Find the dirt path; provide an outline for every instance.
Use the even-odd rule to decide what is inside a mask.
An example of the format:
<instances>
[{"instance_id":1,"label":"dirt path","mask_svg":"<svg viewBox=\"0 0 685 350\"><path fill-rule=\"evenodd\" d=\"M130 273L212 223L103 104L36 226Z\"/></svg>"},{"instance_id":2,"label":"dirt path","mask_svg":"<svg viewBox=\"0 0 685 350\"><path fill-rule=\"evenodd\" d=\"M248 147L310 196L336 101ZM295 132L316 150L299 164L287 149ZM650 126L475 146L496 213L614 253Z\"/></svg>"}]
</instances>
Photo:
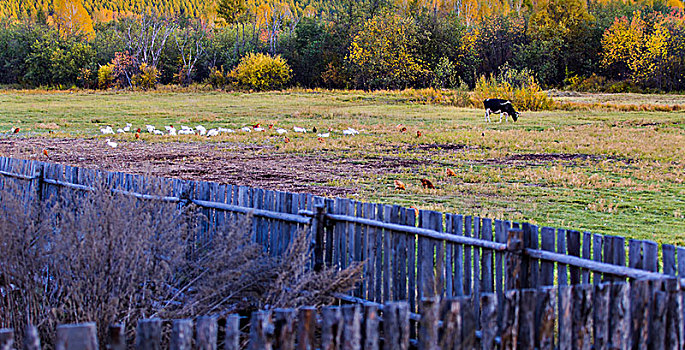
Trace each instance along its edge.
<instances>
[{"instance_id":1,"label":"dirt path","mask_svg":"<svg viewBox=\"0 0 685 350\"><path fill-rule=\"evenodd\" d=\"M47 161L61 164L112 171L117 171L155 176L207 181L250 186L282 191L314 193L318 195L341 196L354 194L358 189L329 185L339 180L365 176L382 171L397 171L397 167L412 166L402 160L390 158L376 159L366 159L362 162L352 159L318 155L300 155L279 152L268 148L224 143L168 143L120 142L117 148L109 148L102 139L67 139L10 137L0 139L0 156ZM47 150L48 156L44 155L43 150Z\"/></svg>"}]
</instances>

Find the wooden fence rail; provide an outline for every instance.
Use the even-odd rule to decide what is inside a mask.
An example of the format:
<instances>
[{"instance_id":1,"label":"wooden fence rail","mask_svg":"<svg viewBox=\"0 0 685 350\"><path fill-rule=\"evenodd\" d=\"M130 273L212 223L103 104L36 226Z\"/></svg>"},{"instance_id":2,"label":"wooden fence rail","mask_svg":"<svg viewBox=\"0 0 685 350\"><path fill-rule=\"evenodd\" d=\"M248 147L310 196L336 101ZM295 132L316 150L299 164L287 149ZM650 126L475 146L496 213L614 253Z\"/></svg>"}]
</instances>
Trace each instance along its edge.
<instances>
[{"instance_id":1,"label":"wooden fence rail","mask_svg":"<svg viewBox=\"0 0 685 350\"><path fill-rule=\"evenodd\" d=\"M483 292L478 297L424 298L419 301L420 315L411 318L408 302L368 303L364 305L355 304L321 308L280 309L253 312L249 320L233 314L221 320L213 316L204 316L194 319L172 320L150 319L137 323L135 339L125 339L124 325L112 325L100 343L111 349L122 350L129 344L140 350L218 349L308 349L352 350L401 349L598 349L682 349L685 345L685 314L684 309L685 281L672 278L626 282L608 282L512 290L505 292L501 299L491 292ZM58 326L56 336L56 348L62 350L96 350L98 345L95 323ZM12 329L2 329L0 333L0 349L13 349L15 341ZM25 349L39 349L41 345L34 327L30 326L26 332ZM163 324L171 324L168 342L162 335ZM481 314L475 314L473 303L480 304Z\"/></svg>"},{"instance_id":2,"label":"wooden fence rail","mask_svg":"<svg viewBox=\"0 0 685 350\"><path fill-rule=\"evenodd\" d=\"M99 179L103 179L112 191L146 200L158 200L183 205L192 203L200 207L207 220L196 234L198 242L210 241L217 227L237 218L252 215L251 237L273 255L282 254L298 230L310 230L314 241L312 267L317 269L325 266L345 268L355 261L365 261L363 281L346 299L379 303L406 300L412 313L418 313L421 298L436 296L445 298L494 293L500 301L508 289L533 288L558 285L595 284L645 278L685 277L685 249L666 244L661 246L661 262L657 243L611 236L498 220L372 203L365 203L343 198L331 198L206 182L155 178L0 157L0 188L10 181L22 190L27 201L49 201L51 197L72 191L91 191ZM169 190L162 195L149 191L156 186ZM516 278L506 278L513 266L518 266ZM481 308L473 310L479 316Z\"/></svg>"}]
</instances>

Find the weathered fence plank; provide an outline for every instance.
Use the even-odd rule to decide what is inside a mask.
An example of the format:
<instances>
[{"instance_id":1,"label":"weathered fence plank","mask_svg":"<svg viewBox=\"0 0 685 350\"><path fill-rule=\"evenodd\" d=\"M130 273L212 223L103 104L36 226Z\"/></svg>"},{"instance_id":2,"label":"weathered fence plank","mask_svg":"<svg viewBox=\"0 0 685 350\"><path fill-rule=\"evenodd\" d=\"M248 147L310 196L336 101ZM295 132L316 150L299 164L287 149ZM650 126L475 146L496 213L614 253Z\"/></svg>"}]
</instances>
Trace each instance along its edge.
<instances>
[{"instance_id":1,"label":"weathered fence plank","mask_svg":"<svg viewBox=\"0 0 685 350\"><path fill-rule=\"evenodd\" d=\"M384 336L385 336L383 349L390 350L407 350L409 347L410 331L409 306L406 302L393 302L391 303L386 303L383 310L383 322Z\"/></svg>"},{"instance_id":2,"label":"weathered fence plank","mask_svg":"<svg viewBox=\"0 0 685 350\"><path fill-rule=\"evenodd\" d=\"M538 334L536 341L537 346L541 350L550 350L555 348L555 322L556 318L555 313L555 308L557 304L557 288L553 287L543 287L538 290L538 307L537 318L539 321L539 325L537 326Z\"/></svg>"},{"instance_id":3,"label":"weathered fence plank","mask_svg":"<svg viewBox=\"0 0 685 350\"><path fill-rule=\"evenodd\" d=\"M414 238L410 236L402 234L397 234L393 237L396 243L396 256L395 261L396 271L394 275L398 278L393 279L396 283L395 296L395 300L408 300L407 284L408 274L407 276L408 249L407 240ZM405 224L407 212L406 208L400 208L399 213L398 224Z\"/></svg>"},{"instance_id":4,"label":"weathered fence plank","mask_svg":"<svg viewBox=\"0 0 685 350\"><path fill-rule=\"evenodd\" d=\"M365 247L366 254L365 275L366 299L370 301L376 301L376 297L375 293L376 289L376 283L380 282L375 279L376 274L375 272L376 264L375 266L377 248L376 247L376 228L368 225L365 229ZM367 219L376 219L376 206L371 203L364 203L363 216Z\"/></svg>"},{"instance_id":5,"label":"weathered fence plank","mask_svg":"<svg viewBox=\"0 0 685 350\"><path fill-rule=\"evenodd\" d=\"M295 322L297 314L295 309L276 309L273 311L274 325L274 337L275 347L281 350L295 350Z\"/></svg>"},{"instance_id":6,"label":"weathered fence plank","mask_svg":"<svg viewBox=\"0 0 685 350\"><path fill-rule=\"evenodd\" d=\"M359 305L347 305L342 307L343 326L342 333L342 340L341 350L357 350L361 349L361 325L362 317L361 310ZM387 338L387 331L386 336Z\"/></svg>"},{"instance_id":7,"label":"weathered fence plank","mask_svg":"<svg viewBox=\"0 0 685 350\"><path fill-rule=\"evenodd\" d=\"M180 320L175 320L173 321L171 333L169 343L169 350L192 350L193 330L193 321L188 319L182 319Z\"/></svg>"},{"instance_id":8,"label":"weathered fence plank","mask_svg":"<svg viewBox=\"0 0 685 350\"><path fill-rule=\"evenodd\" d=\"M270 311L254 311L251 316L250 325L249 344L248 349L253 350L268 350L272 349L273 344L274 330L272 322L272 316Z\"/></svg>"},{"instance_id":9,"label":"weathered fence plank","mask_svg":"<svg viewBox=\"0 0 685 350\"><path fill-rule=\"evenodd\" d=\"M626 350L631 348L632 340L632 335L631 326L632 328L631 318L630 285L625 282L617 282L611 284L611 292L609 318L609 323L610 327L609 332L610 341L613 349L619 349Z\"/></svg>"},{"instance_id":10,"label":"weathered fence plank","mask_svg":"<svg viewBox=\"0 0 685 350\"><path fill-rule=\"evenodd\" d=\"M442 299L441 313L440 313L443 326L439 331L438 339L439 337L438 345L439 349L461 349L461 335L462 331L461 306L458 301L452 298ZM407 344L409 340L409 334L407 334ZM407 318L407 331L409 322ZM408 349L406 346L401 349Z\"/></svg>"},{"instance_id":11,"label":"weathered fence plank","mask_svg":"<svg viewBox=\"0 0 685 350\"><path fill-rule=\"evenodd\" d=\"M670 276L676 276L676 263L675 250L675 246L668 244L662 244L662 250L663 272L664 274Z\"/></svg>"},{"instance_id":12,"label":"weathered fence plank","mask_svg":"<svg viewBox=\"0 0 685 350\"><path fill-rule=\"evenodd\" d=\"M484 248L481 257L482 276L481 277L481 293L490 293L494 292L493 280L494 276L493 263L493 252ZM483 219L481 229L481 239L488 241L493 241L493 224L491 219Z\"/></svg>"},{"instance_id":13,"label":"weathered fence plank","mask_svg":"<svg viewBox=\"0 0 685 350\"><path fill-rule=\"evenodd\" d=\"M316 321L316 308L312 307L304 307L299 309L298 314L297 331L297 350L313 350L317 348L315 343Z\"/></svg>"},{"instance_id":14,"label":"weathered fence plank","mask_svg":"<svg viewBox=\"0 0 685 350\"><path fill-rule=\"evenodd\" d=\"M464 279L464 246L460 244L455 244L453 247L454 266L453 289L453 296L462 296L465 294ZM464 223L462 215L452 215L452 233L459 236L463 236Z\"/></svg>"},{"instance_id":15,"label":"weathered fence plank","mask_svg":"<svg viewBox=\"0 0 685 350\"><path fill-rule=\"evenodd\" d=\"M580 257L581 246L580 241L580 232L573 230L569 230L565 233L567 233L568 255ZM570 266L569 272L570 282L571 285L575 285L580 283L580 271L578 267Z\"/></svg>"},{"instance_id":16,"label":"weathered fence plank","mask_svg":"<svg viewBox=\"0 0 685 350\"><path fill-rule=\"evenodd\" d=\"M363 325L364 329L363 344L363 350L379 350L379 326L378 311L378 307L374 305L364 305L364 319Z\"/></svg>"},{"instance_id":17,"label":"weathered fence plank","mask_svg":"<svg viewBox=\"0 0 685 350\"><path fill-rule=\"evenodd\" d=\"M535 327L536 297L536 289L522 289L519 295L520 308L519 309L519 329L518 333L519 347L523 349L533 349L535 346L536 331Z\"/></svg>"},{"instance_id":18,"label":"weathered fence plank","mask_svg":"<svg viewBox=\"0 0 685 350\"><path fill-rule=\"evenodd\" d=\"M82 324L77 324L61 325L57 327L57 336L55 344L55 350L97 350L98 348L97 328L95 323L84 323Z\"/></svg>"},{"instance_id":19,"label":"weathered fence plank","mask_svg":"<svg viewBox=\"0 0 685 350\"><path fill-rule=\"evenodd\" d=\"M573 326L572 301L573 298L572 293L572 286L560 285L559 287L559 307L558 311L559 327L559 350L569 350L573 348L573 342L574 336L572 332Z\"/></svg>"},{"instance_id":20,"label":"weathered fence plank","mask_svg":"<svg viewBox=\"0 0 685 350\"><path fill-rule=\"evenodd\" d=\"M665 347L667 349L678 349L682 348L681 327L681 320L683 316L682 301L680 295L679 281L675 278L668 278L664 284L667 295L666 309L667 317Z\"/></svg>"},{"instance_id":21,"label":"weathered fence plank","mask_svg":"<svg viewBox=\"0 0 685 350\"><path fill-rule=\"evenodd\" d=\"M592 240L592 234L588 232L584 232L582 242L582 258L587 260L591 260ZM586 284L590 283L590 269L583 269L582 272L581 283Z\"/></svg>"},{"instance_id":22,"label":"weathered fence plank","mask_svg":"<svg viewBox=\"0 0 685 350\"><path fill-rule=\"evenodd\" d=\"M41 342L39 336L37 327L33 325L28 325L25 330L24 335L23 350L41 350ZM118 344L113 344L112 342L108 342L108 346L114 345L115 346L108 348L114 350L123 350Z\"/></svg>"},{"instance_id":23,"label":"weathered fence plank","mask_svg":"<svg viewBox=\"0 0 685 350\"><path fill-rule=\"evenodd\" d=\"M541 228L541 246L542 250L554 252L555 248L555 235L554 228L546 227ZM540 285L545 286L549 286L553 285L554 281L554 263L549 261L541 261L541 270L540 277L541 281Z\"/></svg>"},{"instance_id":24,"label":"weathered fence plank","mask_svg":"<svg viewBox=\"0 0 685 350\"><path fill-rule=\"evenodd\" d=\"M501 346L503 350L512 350L518 348L519 312L519 304L520 290L509 290L504 292L502 325L501 338Z\"/></svg>"},{"instance_id":25,"label":"weathered fence plank","mask_svg":"<svg viewBox=\"0 0 685 350\"><path fill-rule=\"evenodd\" d=\"M431 297L429 298L422 298L420 307L421 319L419 327L419 349L426 350L438 350L438 325L440 305L436 298Z\"/></svg>"},{"instance_id":26,"label":"weathered fence plank","mask_svg":"<svg viewBox=\"0 0 685 350\"><path fill-rule=\"evenodd\" d=\"M611 288L611 283L601 283L595 285L593 297L593 313L594 339L594 348L598 350L603 350L608 349L610 343L609 330L609 324Z\"/></svg>"},{"instance_id":27,"label":"weathered fence plank","mask_svg":"<svg viewBox=\"0 0 685 350\"><path fill-rule=\"evenodd\" d=\"M496 310L496 295L493 293L482 293L480 302L482 306L481 313L481 318L480 322L482 331L481 344L482 350L495 349L496 347L495 339L498 334L498 328Z\"/></svg>"},{"instance_id":28,"label":"weathered fence plank","mask_svg":"<svg viewBox=\"0 0 685 350\"><path fill-rule=\"evenodd\" d=\"M567 254L566 237L566 230L562 229L557 229L557 252L561 254ZM567 265L559 263L557 265L558 273L557 271L558 285L568 285L567 272Z\"/></svg>"},{"instance_id":29,"label":"weathered fence plank","mask_svg":"<svg viewBox=\"0 0 685 350\"><path fill-rule=\"evenodd\" d=\"M473 247L466 245L464 247L464 295L472 295L472 257ZM472 237L472 216L464 216L464 237Z\"/></svg>"},{"instance_id":30,"label":"weathered fence plank","mask_svg":"<svg viewBox=\"0 0 685 350\"><path fill-rule=\"evenodd\" d=\"M408 297L410 305L410 309L413 313L417 311L417 306L416 299L417 295L416 274L417 261L416 252L416 236L409 236L406 241L407 245L407 269L408 279L407 277L408 285ZM404 224L407 226L414 227L416 223L416 210L412 209L413 210L407 210L404 219Z\"/></svg>"},{"instance_id":31,"label":"weathered fence plank","mask_svg":"<svg viewBox=\"0 0 685 350\"><path fill-rule=\"evenodd\" d=\"M631 314L630 318L631 322L632 344L633 349L647 349L648 344L649 326L649 319L651 299L650 284L648 280L635 280L631 282L630 293L630 300Z\"/></svg>"},{"instance_id":32,"label":"weathered fence plank","mask_svg":"<svg viewBox=\"0 0 685 350\"><path fill-rule=\"evenodd\" d=\"M226 320L225 331L224 350L240 350L241 346L240 341L241 330L240 332L240 315L229 315ZM307 350L312 350L310 349L304 349Z\"/></svg>"},{"instance_id":33,"label":"weathered fence plank","mask_svg":"<svg viewBox=\"0 0 685 350\"><path fill-rule=\"evenodd\" d=\"M383 240L384 230L380 228L375 230L375 245L374 243L375 251L373 263L375 266L375 290L374 294L375 298L371 300L382 303L383 291L383 256L385 253L383 250ZM376 220L382 222L384 217L383 206L382 204L375 204ZM372 263L370 260L368 263Z\"/></svg>"},{"instance_id":34,"label":"weathered fence plank","mask_svg":"<svg viewBox=\"0 0 685 350\"><path fill-rule=\"evenodd\" d=\"M461 344L463 349L474 349L477 343L476 333L477 324L475 320L475 316L473 304L473 299L467 296L457 298L457 302L460 304L460 308L462 312L461 316L462 320L462 340Z\"/></svg>"},{"instance_id":35,"label":"weathered fence plank","mask_svg":"<svg viewBox=\"0 0 685 350\"><path fill-rule=\"evenodd\" d=\"M14 330L5 328L4 329L0 329L0 350L9 350L13 349L14 345Z\"/></svg>"},{"instance_id":36,"label":"weathered fence plank","mask_svg":"<svg viewBox=\"0 0 685 350\"><path fill-rule=\"evenodd\" d=\"M145 319L139 321L137 325L135 339L135 346L136 350L161 350L161 341L162 321L159 319Z\"/></svg>"},{"instance_id":37,"label":"weathered fence plank","mask_svg":"<svg viewBox=\"0 0 685 350\"><path fill-rule=\"evenodd\" d=\"M592 333L593 327L592 306L592 299L593 285L586 285L578 284L573 286L573 299L572 303L573 315L573 319L572 332L574 340L574 349L585 350L590 350L592 346Z\"/></svg>"}]
</instances>

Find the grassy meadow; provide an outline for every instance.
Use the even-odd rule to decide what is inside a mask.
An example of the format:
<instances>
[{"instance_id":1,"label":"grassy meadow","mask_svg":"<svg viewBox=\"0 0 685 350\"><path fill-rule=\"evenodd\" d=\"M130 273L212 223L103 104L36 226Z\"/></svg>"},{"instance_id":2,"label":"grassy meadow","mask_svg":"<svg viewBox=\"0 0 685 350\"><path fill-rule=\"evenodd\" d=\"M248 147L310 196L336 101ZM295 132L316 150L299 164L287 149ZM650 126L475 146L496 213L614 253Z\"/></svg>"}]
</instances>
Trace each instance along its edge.
<instances>
[{"instance_id":1,"label":"grassy meadow","mask_svg":"<svg viewBox=\"0 0 685 350\"><path fill-rule=\"evenodd\" d=\"M297 154L326 164L345 159L361 165L387 160L398 166L391 171L376 172L371 167L364 176L332 180L321 185L346 187L354 190L352 197L357 200L399 204L421 208L512 220L529 221L540 225L619 235L685 246L685 111L645 111L649 105L685 105L685 95L605 95L579 94L554 98L558 101L588 105L638 106L634 112L608 108L524 112L517 123L497 123L499 115L492 115L493 123L486 123L481 109L415 103L405 92L340 92L294 90L266 93L178 92L166 90L145 93L131 92L79 92L11 91L0 91L0 138L27 137L105 138L98 130L102 126L123 127L127 121L138 128L150 123L163 130L164 124L238 128L259 123L288 129L289 143L272 131L228 134L213 138L194 136L155 136L143 132L140 139L146 142L217 142L226 147L256 146L264 154ZM320 141L315 133L299 134L292 132L292 126L315 127L321 132L332 129L331 137ZM344 136L340 131L350 127L359 130L360 135ZM437 188L424 190L419 182L428 178ZM133 133L113 137L121 142L134 140ZM406 190L395 189L394 180L403 181ZM10 133L16 126L21 129L17 135Z\"/></svg>"}]
</instances>

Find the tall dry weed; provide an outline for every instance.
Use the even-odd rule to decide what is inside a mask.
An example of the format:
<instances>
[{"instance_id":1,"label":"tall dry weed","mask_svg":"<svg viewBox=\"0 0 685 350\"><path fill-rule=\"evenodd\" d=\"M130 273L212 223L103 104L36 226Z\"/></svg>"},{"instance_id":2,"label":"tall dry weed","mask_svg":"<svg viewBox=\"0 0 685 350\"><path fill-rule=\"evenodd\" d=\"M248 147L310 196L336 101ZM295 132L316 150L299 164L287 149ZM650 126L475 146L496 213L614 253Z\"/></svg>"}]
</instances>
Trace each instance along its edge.
<instances>
[{"instance_id":1,"label":"tall dry weed","mask_svg":"<svg viewBox=\"0 0 685 350\"><path fill-rule=\"evenodd\" d=\"M115 194L101 180L93 192L65 192L40 202L30 201L24 190L10 186L0 189L0 244L3 253L0 258L0 327L11 327L21 331L28 323L37 325L46 345L52 346L50 339L57 324L91 321L98 322L98 334L105 334L107 326L112 323L125 323L130 332L139 319L153 316L167 318L193 317L206 314L248 313L258 308L291 307L305 305L322 305L332 301L332 294L350 290L361 277L361 263L340 271L333 269L316 272L308 268L311 251L309 235L302 231L297 234L282 257L270 256L262 246L252 241L250 218L235 221L226 227L211 228L212 238L201 242L193 239L200 228L210 224L199 208ZM164 189L151 187L147 193L168 194Z\"/></svg>"},{"instance_id":2,"label":"tall dry weed","mask_svg":"<svg viewBox=\"0 0 685 350\"><path fill-rule=\"evenodd\" d=\"M0 261L0 286L4 297L0 302L0 311L3 315L2 326L22 330L27 323L36 324L43 335L50 335L56 324L97 321L103 335L107 324L116 322L133 324L140 318L151 314L159 301L165 297L167 283L183 256L185 244L186 222L173 204L137 200L132 197L114 194L99 182L93 193L68 192L41 202L26 202L26 193L10 186L2 190L2 204L0 208L0 245L4 246Z\"/></svg>"}]
</instances>

